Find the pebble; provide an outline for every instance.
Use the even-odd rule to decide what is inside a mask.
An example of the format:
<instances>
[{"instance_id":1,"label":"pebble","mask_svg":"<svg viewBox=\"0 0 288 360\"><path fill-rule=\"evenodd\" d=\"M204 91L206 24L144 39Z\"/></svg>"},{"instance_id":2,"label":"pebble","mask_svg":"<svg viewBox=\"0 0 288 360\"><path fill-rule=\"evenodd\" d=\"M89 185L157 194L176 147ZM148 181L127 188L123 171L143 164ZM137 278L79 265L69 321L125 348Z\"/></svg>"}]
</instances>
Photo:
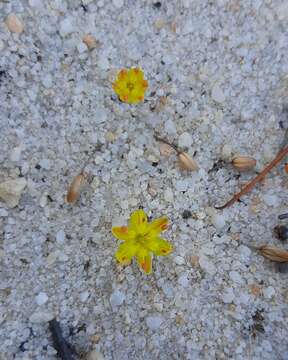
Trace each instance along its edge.
<instances>
[{"instance_id":1,"label":"pebble","mask_svg":"<svg viewBox=\"0 0 288 360\"><path fill-rule=\"evenodd\" d=\"M174 199L174 196L172 190L168 188L168 190L167 188L164 192L164 197L165 201L170 202L172 203Z\"/></svg>"},{"instance_id":2,"label":"pebble","mask_svg":"<svg viewBox=\"0 0 288 360\"><path fill-rule=\"evenodd\" d=\"M79 298L82 303L85 303L88 299L90 295L90 293L87 289L87 291L82 292L79 294Z\"/></svg>"},{"instance_id":3,"label":"pebble","mask_svg":"<svg viewBox=\"0 0 288 360\"><path fill-rule=\"evenodd\" d=\"M108 115L107 110L106 110L103 108L96 108L94 112L95 112L95 121L98 125L99 124L106 122L106 121L108 117Z\"/></svg>"},{"instance_id":4,"label":"pebble","mask_svg":"<svg viewBox=\"0 0 288 360\"><path fill-rule=\"evenodd\" d=\"M124 5L124 0L111 0L113 1L113 5L117 8L119 9L120 8Z\"/></svg>"},{"instance_id":5,"label":"pebble","mask_svg":"<svg viewBox=\"0 0 288 360\"><path fill-rule=\"evenodd\" d=\"M236 271L230 271L229 276L231 280L235 283L239 284L243 283L243 280L240 274Z\"/></svg>"},{"instance_id":6,"label":"pebble","mask_svg":"<svg viewBox=\"0 0 288 360\"><path fill-rule=\"evenodd\" d=\"M102 353L96 350L93 350L89 352L86 357L86 360L105 360L105 359Z\"/></svg>"},{"instance_id":7,"label":"pebble","mask_svg":"<svg viewBox=\"0 0 288 360\"><path fill-rule=\"evenodd\" d=\"M7 217L8 215L8 211L2 208L0 208L0 217Z\"/></svg>"},{"instance_id":8,"label":"pebble","mask_svg":"<svg viewBox=\"0 0 288 360\"><path fill-rule=\"evenodd\" d=\"M64 230L62 229L60 229L56 234L56 242L59 244L63 244L65 241L66 235Z\"/></svg>"},{"instance_id":9,"label":"pebble","mask_svg":"<svg viewBox=\"0 0 288 360\"><path fill-rule=\"evenodd\" d=\"M63 38L64 37L72 33L74 30L73 20L70 18L65 18L65 19L61 21L60 26L60 34Z\"/></svg>"},{"instance_id":10,"label":"pebble","mask_svg":"<svg viewBox=\"0 0 288 360\"><path fill-rule=\"evenodd\" d=\"M282 199L279 199L277 195L270 194L267 194L263 195L264 202L269 206L276 207L278 204L279 206L279 201Z\"/></svg>"},{"instance_id":11,"label":"pebble","mask_svg":"<svg viewBox=\"0 0 288 360\"><path fill-rule=\"evenodd\" d=\"M46 74L42 79L42 82L43 86L47 89L51 88L53 84L53 80L51 75L50 74Z\"/></svg>"},{"instance_id":12,"label":"pebble","mask_svg":"<svg viewBox=\"0 0 288 360\"><path fill-rule=\"evenodd\" d=\"M116 290L111 294L110 299L110 303L113 309L114 308L118 306L122 305L125 299L125 294L118 290Z\"/></svg>"},{"instance_id":13,"label":"pebble","mask_svg":"<svg viewBox=\"0 0 288 360\"><path fill-rule=\"evenodd\" d=\"M29 6L33 8L42 8L43 4L42 0L28 0Z\"/></svg>"},{"instance_id":14,"label":"pebble","mask_svg":"<svg viewBox=\"0 0 288 360\"><path fill-rule=\"evenodd\" d=\"M212 98L215 102L219 103L223 103L225 100L225 96L222 90L218 84L216 82L213 87L211 93Z\"/></svg>"},{"instance_id":15,"label":"pebble","mask_svg":"<svg viewBox=\"0 0 288 360\"><path fill-rule=\"evenodd\" d=\"M21 158L21 154L22 150L21 147L17 147L13 148L10 154L10 161L15 162L19 162Z\"/></svg>"},{"instance_id":16,"label":"pebble","mask_svg":"<svg viewBox=\"0 0 288 360\"><path fill-rule=\"evenodd\" d=\"M189 280L186 273L183 274L182 273L178 279L178 284L182 286L183 287L187 287L189 284Z\"/></svg>"},{"instance_id":17,"label":"pebble","mask_svg":"<svg viewBox=\"0 0 288 360\"><path fill-rule=\"evenodd\" d=\"M18 34L22 33L24 29L24 25L23 24L17 15L13 14L9 14L6 19L5 22L7 26L10 31L10 32L14 33L18 33Z\"/></svg>"},{"instance_id":18,"label":"pebble","mask_svg":"<svg viewBox=\"0 0 288 360\"><path fill-rule=\"evenodd\" d=\"M214 263L208 259L209 258L204 255L201 255L199 258L199 264L202 269L206 272L211 275L214 275L216 273L216 269Z\"/></svg>"},{"instance_id":19,"label":"pebble","mask_svg":"<svg viewBox=\"0 0 288 360\"><path fill-rule=\"evenodd\" d=\"M222 295L222 301L227 304L230 303L232 303L235 297L233 288L229 287L227 288L225 288Z\"/></svg>"},{"instance_id":20,"label":"pebble","mask_svg":"<svg viewBox=\"0 0 288 360\"><path fill-rule=\"evenodd\" d=\"M20 200L21 195L25 188L27 184L27 182L25 178L17 178L19 179L14 179L8 180L0 184L0 198L5 201L8 207L13 208L17 206Z\"/></svg>"},{"instance_id":21,"label":"pebble","mask_svg":"<svg viewBox=\"0 0 288 360\"><path fill-rule=\"evenodd\" d=\"M175 256L174 260L177 265L181 265L185 264L185 259L181 256Z\"/></svg>"},{"instance_id":22,"label":"pebble","mask_svg":"<svg viewBox=\"0 0 288 360\"><path fill-rule=\"evenodd\" d=\"M41 167L42 168L46 170L50 170L51 167L51 163L49 159L44 159L40 160L39 164Z\"/></svg>"},{"instance_id":23,"label":"pebble","mask_svg":"<svg viewBox=\"0 0 288 360\"><path fill-rule=\"evenodd\" d=\"M186 147L187 148L191 147L191 146L193 142L192 136L187 132L185 132L181 134L178 139L178 146L182 148Z\"/></svg>"},{"instance_id":24,"label":"pebble","mask_svg":"<svg viewBox=\"0 0 288 360\"><path fill-rule=\"evenodd\" d=\"M42 292L40 292L35 298L35 300L37 304L38 305L40 306L44 304L48 301L48 297L46 293Z\"/></svg>"},{"instance_id":25,"label":"pebble","mask_svg":"<svg viewBox=\"0 0 288 360\"><path fill-rule=\"evenodd\" d=\"M54 316L51 312L45 311L36 311L30 316L29 321L36 324L44 323L48 322L54 318Z\"/></svg>"},{"instance_id":26,"label":"pebble","mask_svg":"<svg viewBox=\"0 0 288 360\"><path fill-rule=\"evenodd\" d=\"M87 51L88 47L87 46L84 42L82 42L77 45L77 49L80 54L85 53L83 52Z\"/></svg>"},{"instance_id":27,"label":"pebble","mask_svg":"<svg viewBox=\"0 0 288 360\"><path fill-rule=\"evenodd\" d=\"M226 221L224 215L219 214L215 213L211 215L211 222L218 231L222 230L222 228L226 225Z\"/></svg>"},{"instance_id":28,"label":"pebble","mask_svg":"<svg viewBox=\"0 0 288 360\"><path fill-rule=\"evenodd\" d=\"M159 316L160 315L156 315L154 316L150 316L146 318L146 323L149 329L153 331L157 330L160 327L164 320L163 317Z\"/></svg>"},{"instance_id":29,"label":"pebble","mask_svg":"<svg viewBox=\"0 0 288 360\"><path fill-rule=\"evenodd\" d=\"M269 300L274 296L275 296L276 293L274 288L271 286L266 287L268 288L263 289L263 294L264 298Z\"/></svg>"}]
</instances>

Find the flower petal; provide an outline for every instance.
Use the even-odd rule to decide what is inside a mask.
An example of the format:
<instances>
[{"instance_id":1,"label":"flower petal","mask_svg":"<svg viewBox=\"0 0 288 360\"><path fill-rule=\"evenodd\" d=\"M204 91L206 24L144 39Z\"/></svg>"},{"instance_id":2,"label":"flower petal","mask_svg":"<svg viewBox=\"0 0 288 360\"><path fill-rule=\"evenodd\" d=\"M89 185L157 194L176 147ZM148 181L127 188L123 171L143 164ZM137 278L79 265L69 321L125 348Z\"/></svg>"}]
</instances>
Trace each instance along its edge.
<instances>
[{"instance_id":1,"label":"flower petal","mask_svg":"<svg viewBox=\"0 0 288 360\"><path fill-rule=\"evenodd\" d=\"M155 239L149 239L149 244L147 244L150 250L153 251L154 254L158 256L166 256L170 254L173 250L173 247L171 243L164 239L160 238L153 238Z\"/></svg>"},{"instance_id":2,"label":"flower petal","mask_svg":"<svg viewBox=\"0 0 288 360\"><path fill-rule=\"evenodd\" d=\"M139 250L141 251L138 250L137 255L137 261L140 268L147 274L151 274L152 270L152 258L148 251L144 249Z\"/></svg>"},{"instance_id":3,"label":"flower petal","mask_svg":"<svg viewBox=\"0 0 288 360\"><path fill-rule=\"evenodd\" d=\"M167 217L162 217L158 219L156 219L149 224L149 228L154 231L158 234L168 229L169 221Z\"/></svg>"},{"instance_id":4,"label":"flower petal","mask_svg":"<svg viewBox=\"0 0 288 360\"><path fill-rule=\"evenodd\" d=\"M137 232L138 232L147 226L147 216L143 209L139 209L132 213L129 222L129 230L134 230Z\"/></svg>"},{"instance_id":5,"label":"flower petal","mask_svg":"<svg viewBox=\"0 0 288 360\"><path fill-rule=\"evenodd\" d=\"M130 231L129 230L127 226L121 226L119 227L112 227L112 230L111 230L114 236L118 239L126 241L127 240L132 239L134 234Z\"/></svg>"},{"instance_id":6,"label":"flower petal","mask_svg":"<svg viewBox=\"0 0 288 360\"><path fill-rule=\"evenodd\" d=\"M130 263L133 256L135 256L136 253L138 249L138 246L134 243L130 241L126 241L128 242L122 243L120 244L118 249L116 253L115 252L115 257L122 265L126 265Z\"/></svg>"}]
</instances>

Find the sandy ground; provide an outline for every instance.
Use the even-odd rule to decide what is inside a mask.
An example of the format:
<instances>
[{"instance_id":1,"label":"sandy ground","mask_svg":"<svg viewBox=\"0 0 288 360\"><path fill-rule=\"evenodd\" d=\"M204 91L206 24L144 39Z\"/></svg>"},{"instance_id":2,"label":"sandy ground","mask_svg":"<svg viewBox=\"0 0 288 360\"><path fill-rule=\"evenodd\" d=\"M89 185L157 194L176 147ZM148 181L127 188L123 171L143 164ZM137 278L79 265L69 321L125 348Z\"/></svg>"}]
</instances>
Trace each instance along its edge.
<instances>
[{"instance_id":1,"label":"sandy ground","mask_svg":"<svg viewBox=\"0 0 288 360\"><path fill-rule=\"evenodd\" d=\"M57 359L47 321L54 317L60 321L64 335L80 355L96 348L108 360L220 359L288 359L287 302L287 273L249 247L266 243L286 248L273 234L273 228L280 223L278 215L287 211L287 177L281 164L240 203L219 212L214 206L223 204L249 179L275 156L281 145L287 124L288 62L288 6L286 0L169 0L165 1L107 0L1 0L0 5L0 182L24 177L26 184L17 206L10 209L5 202L0 202L0 253L1 267L0 290L0 359ZM125 225L131 213L142 206L151 219L167 215L172 223L165 237L174 244L174 252L170 256L154 258L152 275L146 276L138 268L136 262L122 269L113 258L119 242L111 234L111 225ZM141 66L150 85L144 102L136 105L121 103L111 87L118 69ZM198 172L184 173L178 169L175 153L167 158L159 153L159 144L153 138L155 131L194 157L200 168ZM64 202L68 186L84 165L92 180L74 206ZM239 173L224 162L239 154L251 156L257 160L256 169L248 173ZM95 49L88 49L82 40L85 34L91 34L96 40Z\"/></svg>"}]
</instances>

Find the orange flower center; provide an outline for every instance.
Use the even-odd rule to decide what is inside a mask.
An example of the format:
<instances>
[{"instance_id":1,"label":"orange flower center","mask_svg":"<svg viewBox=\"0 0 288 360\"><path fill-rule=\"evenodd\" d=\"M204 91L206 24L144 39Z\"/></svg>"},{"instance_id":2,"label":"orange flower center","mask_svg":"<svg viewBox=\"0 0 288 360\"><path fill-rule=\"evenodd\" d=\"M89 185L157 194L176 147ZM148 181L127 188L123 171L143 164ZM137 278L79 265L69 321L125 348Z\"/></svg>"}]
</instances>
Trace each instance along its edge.
<instances>
[{"instance_id":1,"label":"orange flower center","mask_svg":"<svg viewBox=\"0 0 288 360\"><path fill-rule=\"evenodd\" d=\"M134 84L130 82L128 82L126 86L129 90L131 92L134 88Z\"/></svg>"}]
</instances>

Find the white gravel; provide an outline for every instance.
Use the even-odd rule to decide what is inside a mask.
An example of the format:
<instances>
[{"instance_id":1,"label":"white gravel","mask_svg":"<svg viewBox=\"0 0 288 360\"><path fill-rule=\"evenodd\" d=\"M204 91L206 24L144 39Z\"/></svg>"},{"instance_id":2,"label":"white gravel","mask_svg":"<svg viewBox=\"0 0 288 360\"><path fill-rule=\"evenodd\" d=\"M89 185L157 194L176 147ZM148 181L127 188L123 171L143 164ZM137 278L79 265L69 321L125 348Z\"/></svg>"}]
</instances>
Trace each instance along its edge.
<instances>
[{"instance_id":1,"label":"white gravel","mask_svg":"<svg viewBox=\"0 0 288 360\"><path fill-rule=\"evenodd\" d=\"M169 0L165 1L99 0L0 0L0 184L10 179L25 178L25 185L10 202L10 207L0 201L0 359L51 360L57 359L47 322L55 317L60 321L64 335L79 354L95 350L94 355L113 360L140 359L270 359L286 359L288 351L287 312L287 273L279 273L274 265L248 247L265 243L286 247L273 236L273 227L278 224L277 216L287 210L287 178L281 165L247 196L227 210L217 211L213 206L221 205L252 176L253 172L239 174L222 162L239 153L257 159L257 172L279 151L287 121L283 106L287 104L288 82L288 8L286 0ZM135 263L122 269L113 258L118 244L111 234L111 224L125 224L131 212L142 206L152 219L167 214L172 224L166 236L176 248L171 256L154 258L152 276L143 276ZM119 68L141 65L150 86L144 103L132 106L119 101L111 85ZM160 155L159 147L153 138L154 131L183 148L199 163L200 171L187 174L179 171L175 154L168 158ZM78 202L72 206L64 202L68 185L84 166L92 179L91 186L85 186ZM96 41L90 50L82 40L87 33ZM182 216L184 210L191 211L191 217Z\"/></svg>"}]
</instances>

